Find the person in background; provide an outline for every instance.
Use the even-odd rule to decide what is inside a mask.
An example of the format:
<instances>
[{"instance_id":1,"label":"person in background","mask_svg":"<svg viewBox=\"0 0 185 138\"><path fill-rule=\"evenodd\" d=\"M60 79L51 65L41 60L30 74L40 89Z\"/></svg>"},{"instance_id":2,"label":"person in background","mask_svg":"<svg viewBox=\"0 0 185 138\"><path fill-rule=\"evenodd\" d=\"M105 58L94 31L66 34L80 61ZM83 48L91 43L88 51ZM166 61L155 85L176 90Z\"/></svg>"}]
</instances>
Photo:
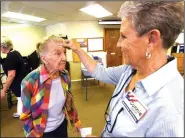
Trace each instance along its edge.
<instances>
[{"instance_id":1,"label":"person in background","mask_svg":"<svg viewBox=\"0 0 185 138\"><path fill-rule=\"evenodd\" d=\"M4 99L7 91L10 88L17 98L17 112L13 114L13 117L18 118L22 112L22 108L21 95L21 87L20 85L22 80L25 76L26 74L25 70L24 60L19 52L15 50L13 50L13 45L12 41L7 38L8 37L3 37L1 43L1 52L5 54L7 54L6 58L2 64L5 75L6 73L7 79L5 83L4 82L3 88L1 91L1 99Z\"/></svg>"},{"instance_id":2,"label":"person in background","mask_svg":"<svg viewBox=\"0 0 185 138\"><path fill-rule=\"evenodd\" d=\"M41 63L41 62L38 49L40 45L40 43L37 43L36 46L36 50L34 51L29 55L27 57L28 66L30 70L30 72L35 69L39 67Z\"/></svg>"},{"instance_id":3,"label":"person in background","mask_svg":"<svg viewBox=\"0 0 185 138\"><path fill-rule=\"evenodd\" d=\"M184 81L177 69L177 59L167 55L167 50L171 47L183 28L184 22L184 6L183 1L179 2L165 1L126 1L121 7L119 13L122 20L120 30L120 37L118 41L117 46L121 48L124 60L124 65L114 67L104 68L102 65L98 64L81 49L75 45L72 41L66 41L63 46L71 49L78 55L85 66L94 78L100 81L116 85L115 91L108 104L105 114L105 119L106 123L103 131L101 137L184 137L184 99L183 101L184 93Z\"/></svg>"},{"instance_id":4,"label":"person in background","mask_svg":"<svg viewBox=\"0 0 185 138\"><path fill-rule=\"evenodd\" d=\"M36 50L35 50L37 54L39 59L40 59L39 50L39 48L41 44L39 41L36 45ZM41 64L41 59L40 62Z\"/></svg>"},{"instance_id":5,"label":"person in background","mask_svg":"<svg viewBox=\"0 0 185 138\"><path fill-rule=\"evenodd\" d=\"M70 121L71 125L77 129L78 131L81 126L81 123L78 117L77 111L74 105L74 101L73 96L71 92L71 82L69 74L65 69L66 61L66 49L62 47L63 39L57 36L52 35L52 36L45 38L39 45L38 50L42 63L42 65L27 75L23 80L21 84L22 91L21 96L23 104L23 112L20 117L20 120L23 122L25 135L27 137L41 137L45 138L56 137L68 137L67 130L67 119Z\"/></svg>"}]
</instances>

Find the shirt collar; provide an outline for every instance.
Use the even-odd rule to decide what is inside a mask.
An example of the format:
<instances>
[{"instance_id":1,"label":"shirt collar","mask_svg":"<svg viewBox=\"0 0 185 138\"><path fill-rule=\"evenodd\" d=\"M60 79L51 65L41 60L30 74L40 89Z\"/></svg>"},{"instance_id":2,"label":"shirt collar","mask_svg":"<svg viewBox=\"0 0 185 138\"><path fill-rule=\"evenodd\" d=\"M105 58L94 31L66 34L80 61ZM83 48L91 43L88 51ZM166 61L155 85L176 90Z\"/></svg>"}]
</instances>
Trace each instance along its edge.
<instances>
[{"instance_id":1,"label":"shirt collar","mask_svg":"<svg viewBox=\"0 0 185 138\"><path fill-rule=\"evenodd\" d=\"M142 85L146 91L149 95L150 96L151 96L166 84L170 82L173 78L175 78L178 73L179 73L177 69L177 59L172 57L168 57L168 60L169 62L158 70L144 79L140 81Z\"/></svg>"},{"instance_id":2,"label":"shirt collar","mask_svg":"<svg viewBox=\"0 0 185 138\"><path fill-rule=\"evenodd\" d=\"M40 83L42 84L43 83L50 78L48 71L47 71L45 66L43 65L42 65L39 67L40 69L39 68L40 72ZM60 76L65 75L63 74L67 74L66 70L64 70L60 72Z\"/></svg>"}]
</instances>

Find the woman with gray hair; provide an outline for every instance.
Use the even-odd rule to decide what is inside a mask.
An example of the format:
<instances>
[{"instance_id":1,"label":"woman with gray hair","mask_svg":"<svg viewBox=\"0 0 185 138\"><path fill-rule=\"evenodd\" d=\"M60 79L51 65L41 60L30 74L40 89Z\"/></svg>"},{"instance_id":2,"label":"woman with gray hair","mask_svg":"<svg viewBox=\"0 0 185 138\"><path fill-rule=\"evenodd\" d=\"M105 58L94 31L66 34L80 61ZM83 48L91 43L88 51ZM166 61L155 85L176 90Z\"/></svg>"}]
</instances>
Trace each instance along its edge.
<instances>
[{"instance_id":1,"label":"woman with gray hair","mask_svg":"<svg viewBox=\"0 0 185 138\"><path fill-rule=\"evenodd\" d=\"M155 1L127 1L121 6L119 14L122 20L120 31L120 38L117 44L121 49L124 59L124 65L106 68L98 64L82 50L75 45L72 41L66 41L63 46L70 48L76 53L77 53L84 65L95 79L108 83L116 85L116 88L108 104L105 115L106 124L102 133L102 137L179 137L177 136L183 137L184 126L183 124L184 120L183 107L184 103L183 99L184 91L184 81L177 69L177 59L167 55L167 50L171 47L183 28L184 18L184 7L183 2Z\"/></svg>"},{"instance_id":2,"label":"woman with gray hair","mask_svg":"<svg viewBox=\"0 0 185 138\"><path fill-rule=\"evenodd\" d=\"M19 52L15 50L13 50L13 44L11 40L6 37L2 37L1 42L1 52L7 55L2 65L4 73L5 73L7 77L6 81L3 85L3 89L1 91L1 99L5 99L4 98L8 89L10 88L13 93L14 93L17 98L17 112L13 114L13 117L18 118L22 112L22 108L21 95L21 87L20 85L22 80L25 76L26 74L26 70L24 62L24 60Z\"/></svg>"},{"instance_id":3,"label":"woman with gray hair","mask_svg":"<svg viewBox=\"0 0 185 138\"><path fill-rule=\"evenodd\" d=\"M71 125L77 129L77 130L81 127L81 123L78 117L77 111L74 105L74 101L73 96L71 92L71 82L69 74L65 69L66 61L66 49L62 47L63 39L59 37L52 35L43 40L39 45L37 49L40 55L41 60L43 64L38 68L34 70L25 77L21 83L21 87L22 91L21 96L23 104L23 112L20 117L20 118L24 125L24 131L26 137L42 137L46 138L55 137L68 137L67 130L67 119L70 121Z\"/></svg>"}]
</instances>

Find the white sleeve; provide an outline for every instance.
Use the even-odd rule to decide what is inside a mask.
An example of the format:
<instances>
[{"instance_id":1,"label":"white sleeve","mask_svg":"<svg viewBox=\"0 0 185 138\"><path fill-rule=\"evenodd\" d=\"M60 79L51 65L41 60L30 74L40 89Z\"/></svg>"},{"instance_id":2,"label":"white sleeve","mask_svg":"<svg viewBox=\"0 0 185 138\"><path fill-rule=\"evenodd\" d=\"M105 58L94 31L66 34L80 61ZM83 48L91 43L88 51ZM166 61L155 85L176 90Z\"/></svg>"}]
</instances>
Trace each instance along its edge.
<instances>
[{"instance_id":1,"label":"white sleeve","mask_svg":"<svg viewBox=\"0 0 185 138\"><path fill-rule=\"evenodd\" d=\"M103 82L112 84L116 85L119 81L119 80L122 75L127 69L128 66L124 65L119 66L115 67L110 67L106 68L99 64L98 63L95 69L91 74L92 77Z\"/></svg>"}]
</instances>

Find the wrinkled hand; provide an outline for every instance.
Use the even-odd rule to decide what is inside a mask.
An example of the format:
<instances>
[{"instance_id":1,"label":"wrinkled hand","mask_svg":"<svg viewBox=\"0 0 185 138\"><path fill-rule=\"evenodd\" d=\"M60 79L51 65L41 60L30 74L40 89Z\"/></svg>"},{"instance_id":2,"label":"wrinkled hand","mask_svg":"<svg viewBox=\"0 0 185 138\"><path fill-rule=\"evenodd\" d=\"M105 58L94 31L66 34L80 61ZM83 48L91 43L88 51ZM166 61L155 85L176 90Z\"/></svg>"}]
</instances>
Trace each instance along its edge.
<instances>
[{"instance_id":1,"label":"wrinkled hand","mask_svg":"<svg viewBox=\"0 0 185 138\"><path fill-rule=\"evenodd\" d=\"M81 49L76 45L75 44L72 40L64 40L63 47L73 50L74 52L78 50L79 49Z\"/></svg>"},{"instance_id":2,"label":"wrinkled hand","mask_svg":"<svg viewBox=\"0 0 185 138\"><path fill-rule=\"evenodd\" d=\"M2 89L1 92L1 100L3 100L5 98L6 92L5 93Z\"/></svg>"},{"instance_id":3,"label":"wrinkled hand","mask_svg":"<svg viewBox=\"0 0 185 138\"><path fill-rule=\"evenodd\" d=\"M82 127L83 126L79 126L77 127L76 128L77 132L80 132L80 130Z\"/></svg>"}]
</instances>

